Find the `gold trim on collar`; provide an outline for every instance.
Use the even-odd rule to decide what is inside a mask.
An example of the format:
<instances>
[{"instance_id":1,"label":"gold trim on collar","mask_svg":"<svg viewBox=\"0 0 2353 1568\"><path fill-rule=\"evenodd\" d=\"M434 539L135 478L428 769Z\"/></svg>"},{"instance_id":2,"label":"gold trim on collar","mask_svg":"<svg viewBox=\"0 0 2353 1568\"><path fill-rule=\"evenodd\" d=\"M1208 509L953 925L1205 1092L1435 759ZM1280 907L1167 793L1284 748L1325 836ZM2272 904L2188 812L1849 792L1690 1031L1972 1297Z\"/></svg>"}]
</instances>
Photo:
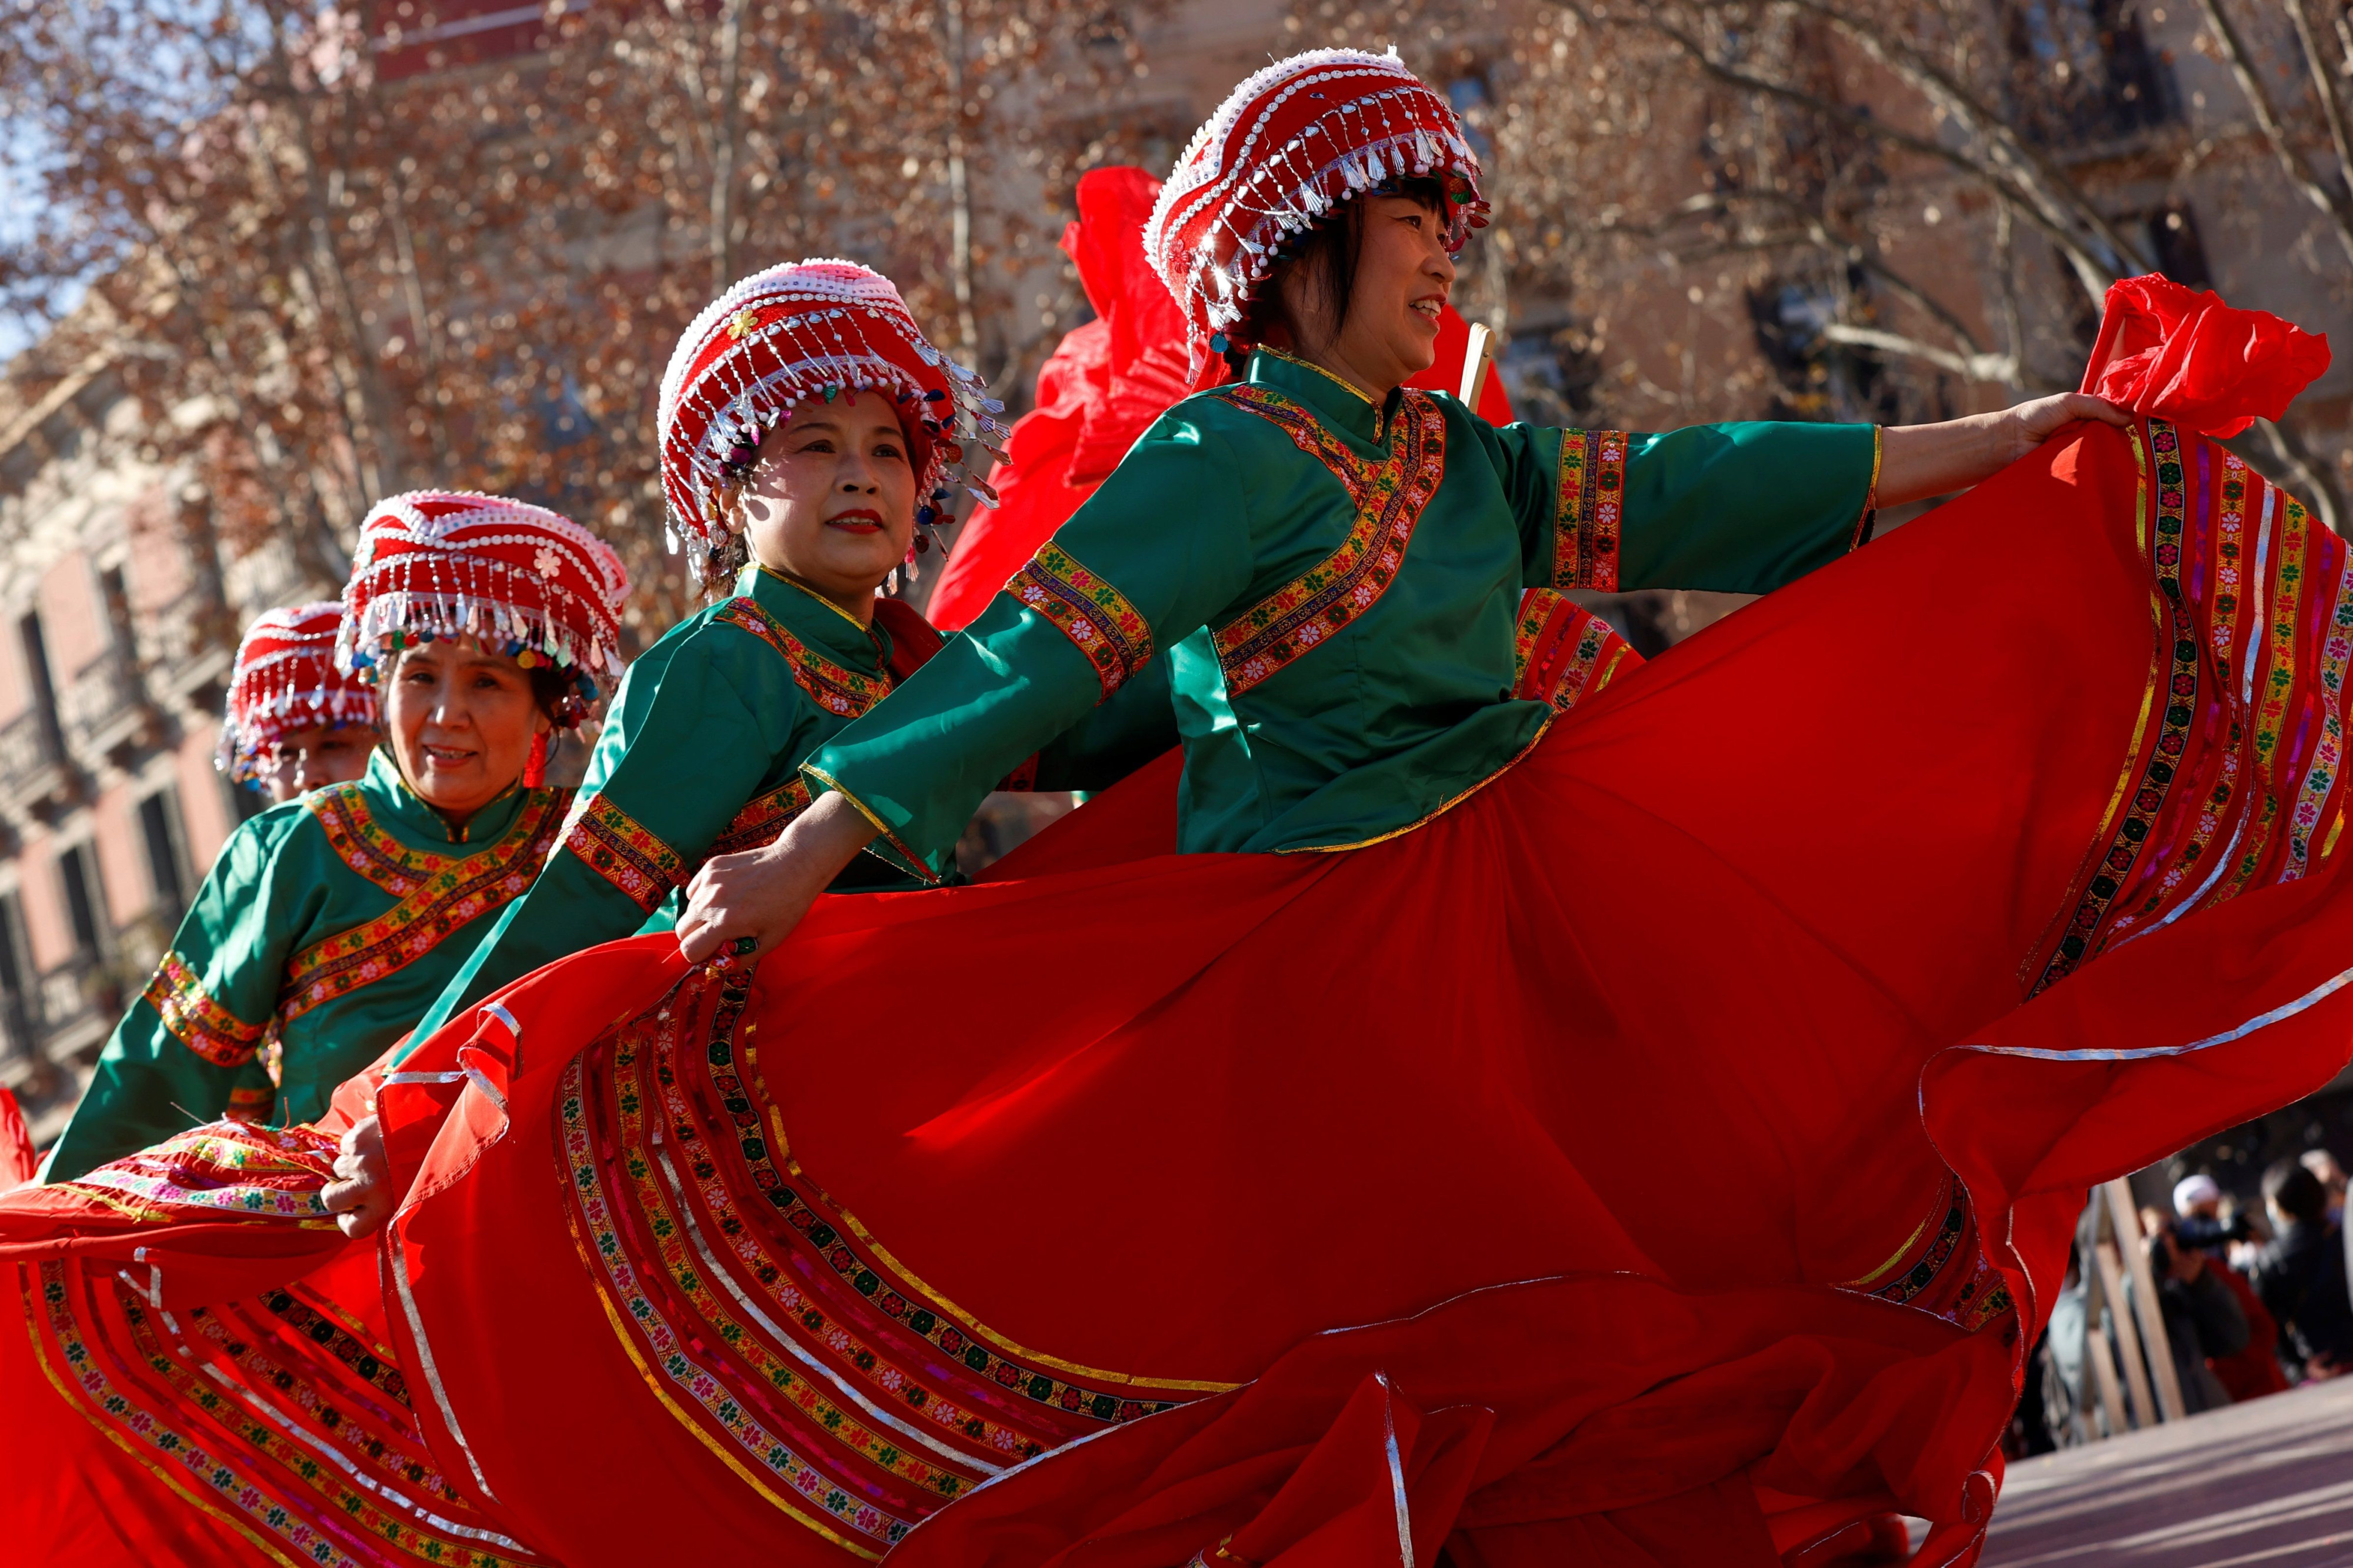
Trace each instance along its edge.
<instances>
[{"instance_id":1,"label":"gold trim on collar","mask_svg":"<svg viewBox=\"0 0 2353 1568\"><path fill-rule=\"evenodd\" d=\"M1260 345L1257 351L1276 359L1296 365L1323 376L1369 406L1378 409L1380 402L1344 378L1318 364L1279 349Z\"/></svg>"},{"instance_id":2,"label":"gold trim on collar","mask_svg":"<svg viewBox=\"0 0 2353 1568\"><path fill-rule=\"evenodd\" d=\"M871 635L871 623L860 623L856 616L837 603L790 575L754 560L753 563L758 573L802 594L858 628L863 634Z\"/></svg>"}]
</instances>

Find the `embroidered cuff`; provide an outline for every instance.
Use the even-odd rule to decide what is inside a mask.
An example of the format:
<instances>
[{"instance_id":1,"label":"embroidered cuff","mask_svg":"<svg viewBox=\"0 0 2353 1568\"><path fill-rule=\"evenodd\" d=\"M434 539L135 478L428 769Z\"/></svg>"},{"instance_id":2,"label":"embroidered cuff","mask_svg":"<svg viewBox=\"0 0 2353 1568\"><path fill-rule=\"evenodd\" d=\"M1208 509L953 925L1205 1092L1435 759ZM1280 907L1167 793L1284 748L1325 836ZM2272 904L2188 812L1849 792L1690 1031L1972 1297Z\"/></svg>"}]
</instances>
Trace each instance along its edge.
<instances>
[{"instance_id":1,"label":"embroidered cuff","mask_svg":"<svg viewBox=\"0 0 2353 1568\"><path fill-rule=\"evenodd\" d=\"M1556 509L1553 587L1615 592L1620 582L1620 551L1623 520L1624 475L1629 438L1626 431L1562 431Z\"/></svg>"},{"instance_id":2,"label":"embroidered cuff","mask_svg":"<svg viewBox=\"0 0 2353 1568\"><path fill-rule=\"evenodd\" d=\"M1532 588L1524 592L1515 635L1514 697L1545 701L1557 712L1566 712L1583 697L1603 689L1631 657L1636 664L1642 662L1609 622L1550 589Z\"/></svg>"},{"instance_id":3,"label":"embroidered cuff","mask_svg":"<svg viewBox=\"0 0 2353 1568\"><path fill-rule=\"evenodd\" d=\"M267 1024L246 1024L206 993L194 970L177 952L167 952L143 994L171 1035L203 1058L219 1067L238 1067L252 1059L266 1031Z\"/></svg>"},{"instance_id":4,"label":"embroidered cuff","mask_svg":"<svg viewBox=\"0 0 2353 1568\"><path fill-rule=\"evenodd\" d=\"M1003 591L1054 625L1087 658L1095 669L1105 700L1142 669L1153 655L1153 640L1149 624L1123 594L1050 541L1008 582Z\"/></svg>"},{"instance_id":5,"label":"embroidered cuff","mask_svg":"<svg viewBox=\"0 0 2353 1568\"><path fill-rule=\"evenodd\" d=\"M781 787L754 798L729 823L709 847L705 859L762 848L775 842L787 826L811 805L811 794L806 783L797 776Z\"/></svg>"},{"instance_id":6,"label":"embroidered cuff","mask_svg":"<svg viewBox=\"0 0 2353 1568\"><path fill-rule=\"evenodd\" d=\"M677 852L602 795L591 797L565 835L564 845L578 860L649 914L680 879L682 862Z\"/></svg>"},{"instance_id":7,"label":"embroidered cuff","mask_svg":"<svg viewBox=\"0 0 2353 1568\"><path fill-rule=\"evenodd\" d=\"M801 763L803 776L843 796L877 831L877 837L867 846L868 852L928 884L940 884L944 879L913 847L902 839L877 813L829 774L811 763Z\"/></svg>"}]
</instances>

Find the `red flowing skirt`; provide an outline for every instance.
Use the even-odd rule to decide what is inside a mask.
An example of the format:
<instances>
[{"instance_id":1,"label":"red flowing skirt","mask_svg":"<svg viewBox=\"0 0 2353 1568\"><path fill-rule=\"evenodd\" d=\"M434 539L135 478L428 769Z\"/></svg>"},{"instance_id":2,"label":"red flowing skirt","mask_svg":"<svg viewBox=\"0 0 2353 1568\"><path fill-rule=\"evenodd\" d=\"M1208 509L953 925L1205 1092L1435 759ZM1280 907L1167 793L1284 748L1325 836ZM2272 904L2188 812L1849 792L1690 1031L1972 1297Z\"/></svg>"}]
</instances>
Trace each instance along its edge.
<instances>
[{"instance_id":1,"label":"red flowing skirt","mask_svg":"<svg viewBox=\"0 0 2353 1568\"><path fill-rule=\"evenodd\" d=\"M1921 1563L1967 1562L1990 1513L2019 1360L2047 1311L2084 1187L2318 1087L2353 1049L2353 906L2337 859L2344 680L2353 615L2343 546L2216 446L2150 426L2076 433L1913 526L1750 608L1582 703L1488 786L1420 829L1347 854L1181 857L1136 851L1170 839L1166 773L1145 775L1060 825L978 888L827 900L755 973L685 969L656 937L551 965L429 1046L472 1071L385 1242L385 1319L439 1476L504 1534L573 1565L750 1556L778 1563L1764 1563L1878 1509L1935 1521ZM424 1086L385 1088L387 1121L427 1130Z\"/></svg>"}]
</instances>

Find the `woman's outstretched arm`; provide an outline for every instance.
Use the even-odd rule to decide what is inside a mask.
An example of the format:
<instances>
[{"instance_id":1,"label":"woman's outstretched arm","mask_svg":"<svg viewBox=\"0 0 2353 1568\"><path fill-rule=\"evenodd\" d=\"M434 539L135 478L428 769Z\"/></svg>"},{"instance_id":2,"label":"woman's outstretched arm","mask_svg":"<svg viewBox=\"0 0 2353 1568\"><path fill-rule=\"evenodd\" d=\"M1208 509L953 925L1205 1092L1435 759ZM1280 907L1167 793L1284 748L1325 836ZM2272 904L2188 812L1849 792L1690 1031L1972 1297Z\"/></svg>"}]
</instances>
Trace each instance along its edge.
<instances>
[{"instance_id":1,"label":"woman's outstretched arm","mask_svg":"<svg viewBox=\"0 0 2353 1568\"><path fill-rule=\"evenodd\" d=\"M1968 488L2031 452L2045 439L2069 423L2088 418L2121 427L2130 422L2130 414L2117 405L2087 395L2072 393L2034 399L2005 410L1928 425L1884 427L1876 501L1879 506L1894 506Z\"/></svg>"}]
</instances>

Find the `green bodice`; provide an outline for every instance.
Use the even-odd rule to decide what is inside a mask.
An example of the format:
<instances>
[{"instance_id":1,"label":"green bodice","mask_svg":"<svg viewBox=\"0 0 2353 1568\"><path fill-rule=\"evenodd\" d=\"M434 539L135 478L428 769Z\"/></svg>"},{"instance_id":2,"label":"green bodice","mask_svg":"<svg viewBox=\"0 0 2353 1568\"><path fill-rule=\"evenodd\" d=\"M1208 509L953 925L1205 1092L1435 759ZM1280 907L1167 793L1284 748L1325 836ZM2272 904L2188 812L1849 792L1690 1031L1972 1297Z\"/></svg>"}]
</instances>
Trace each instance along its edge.
<instances>
[{"instance_id":1,"label":"green bodice","mask_svg":"<svg viewBox=\"0 0 2353 1568\"><path fill-rule=\"evenodd\" d=\"M153 980L115 1029L49 1167L50 1179L67 1179L222 1114L271 1115L281 1123L314 1121L327 1110L335 1087L381 1057L450 979L493 913L524 892L553 843L570 795L555 790L516 791L490 805L458 831L406 788L385 752L378 750L362 780L326 787L245 822L223 847Z\"/></svg>"},{"instance_id":2,"label":"green bodice","mask_svg":"<svg viewBox=\"0 0 2353 1568\"><path fill-rule=\"evenodd\" d=\"M1397 390L1379 406L1312 365L1261 352L1242 384L1187 398L1154 425L1117 469L962 637L871 713L831 739L802 770L813 789L840 788L883 830L875 853L904 868L936 878L975 802L1017 760L1165 656L1186 754L1178 846L1188 852L1337 848L1365 843L1416 825L1492 776L1532 743L1552 713L1546 702L1512 700L1518 613L1523 591L1679 586L1762 594L1838 556L1861 541L1879 456L1875 427L1792 423L1700 426L1656 436L1487 425L1447 395Z\"/></svg>"},{"instance_id":3,"label":"green bodice","mask_svg":"<svg viewBox=\"0 0 2353 1568\"><path fill-rule=\"evenodd\" d=\"M893 689L891 640L881 623L866 626L807 588L756 565L744 568L734 596L705 608L672 628L631 665L614 700L555 853L525 896L507 910L417 1027L420 1041L452 1016L544 963L673 921L677 892L707 858L769 844L810 802L799 763ZM1100 787L1176 742L1163 675L1090 721L1021 772L1024 786L1049 789ZM916 886L905 872L862 857L832 885L839 892Z\"/></svg>"}]
</instances>

